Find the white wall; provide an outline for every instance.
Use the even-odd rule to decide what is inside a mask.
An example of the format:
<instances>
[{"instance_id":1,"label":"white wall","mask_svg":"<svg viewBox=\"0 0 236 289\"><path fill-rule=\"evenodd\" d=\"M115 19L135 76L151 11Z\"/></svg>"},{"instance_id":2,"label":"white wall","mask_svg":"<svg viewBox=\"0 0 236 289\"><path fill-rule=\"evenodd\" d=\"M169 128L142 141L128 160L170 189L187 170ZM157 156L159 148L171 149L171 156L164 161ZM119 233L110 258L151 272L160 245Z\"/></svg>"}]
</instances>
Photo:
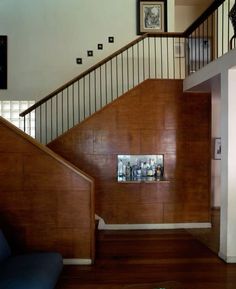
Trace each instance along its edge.
<instances>
[{"instance_id":1,"label":"white wall","mask_svg":"<svg viewBox=\"0 0 236 289\"><path fill-rule=\"evenodd\" d=\"M0 0L0 34L8 36L8 90L1 90L0 95L1 99L34 99L38 100L54 90L106 56L120 48L136 38L136 0L50 0L36 0L32 1L28 0ZM174 0L168 0L168 23L169 29L173 31L174 25ZM75 60L78 56L83 58L83 66L77 65ZM107 36L115 36L115 44L108 43ZM94 57L90 58L86 56L87 50L94 50ZM104 51L97 50L97 43L104 43Z\"/></svg>"},{"instance_id":2,"label":"white wall","mask_svg":"<svg viewBox=\"0 0 236 289\"><path fill-rule=\"evenodd\" d=\"M177 4L175 7L175 31L178 32L182 32L186 30L202 13L210 4L211 0L205 0L204 2L200 2L197 6L195 2L192 2L188 0L185 4L178 5L178 0L177 2L176 0Z\"/></svg>"},{"instance_id":3,"label":"white wall","mask_svg":"<svg viewBox=\"0 0 236 289\"><path fill-rule=\"evenodd\" d=\"M213 79L211 83L212 105L212 133L211 131L212 137L212 153L214 156L214 142L215 138L219 138L221 135L221 92L221 86L220 77L218 76ZM214 207L220 207L221 191L221 162L220 160L216 160L212 156L211 169L211 206Z\"/></svg>"},{"instance_id":4,"label":"white wall","mask_svg":"<svg viewBox=\"0 0 236 289\"><path fill-rule=\"evenodd\" d=\"M236 223L236 212L235 208L236 196L235 192L236 188L236 180L235 176L236 166L236 156L235 152L236 142L236 113L236 100L235 96L236 92L236 49L234 49L187 78L184 81L184 90L201 90L202 84L204 84L202 88L208 89L206 84L213 83L210 81L219 76L220 86L220 124L222 151L220 169L221 186L220 189L221 221L220 228L220 249L219 256L227 262L232 262L236 263L236 249L235 245L236 233L235 229Z\"/></svg>"}]
</instances>

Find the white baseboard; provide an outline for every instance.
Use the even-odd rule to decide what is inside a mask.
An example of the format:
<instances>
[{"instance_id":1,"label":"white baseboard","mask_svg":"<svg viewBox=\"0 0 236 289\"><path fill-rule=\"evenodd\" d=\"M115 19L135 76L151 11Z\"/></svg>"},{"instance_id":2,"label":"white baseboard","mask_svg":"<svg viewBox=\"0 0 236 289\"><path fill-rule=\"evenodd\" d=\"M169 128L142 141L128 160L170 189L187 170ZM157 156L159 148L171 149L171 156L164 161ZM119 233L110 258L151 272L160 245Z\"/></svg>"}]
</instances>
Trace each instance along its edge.
<instances>
[{"instance_id":1,"label":"white baseboard","mask_svg":"<svg viewBox=\"0 0 236 289\"><path fill-rule=\"evenodd\" d=\"M82 259L72 258L70 259L63 259L63 264L66 265L90 265L92 264L92 260L90 259Z\"/></svg>"},{"instance_id":2,"label":"white baseboard","mask_svg":"<svg viewBox=\"0 0 236 289\"><path fill-rule=\"evenodd\" d=\"M98 227L99 230L144 230L163 229L182 229L201 228L210 228L212 227L211 223L205 222L207 223L179 223L151 224L107 224L103 221L105 220L100 219Z\"/></svg>"},{"instance_id":3,"label":"white baseboard","mask_svg":"<svg viewBox=\"0 0 236 289\"><path fill-rule=\"evenodd\" d=\"M236 256L227 256L224 254L220 252L219 251L218 256L227 263L236 263Z\"/></svg>"}]
</instances>

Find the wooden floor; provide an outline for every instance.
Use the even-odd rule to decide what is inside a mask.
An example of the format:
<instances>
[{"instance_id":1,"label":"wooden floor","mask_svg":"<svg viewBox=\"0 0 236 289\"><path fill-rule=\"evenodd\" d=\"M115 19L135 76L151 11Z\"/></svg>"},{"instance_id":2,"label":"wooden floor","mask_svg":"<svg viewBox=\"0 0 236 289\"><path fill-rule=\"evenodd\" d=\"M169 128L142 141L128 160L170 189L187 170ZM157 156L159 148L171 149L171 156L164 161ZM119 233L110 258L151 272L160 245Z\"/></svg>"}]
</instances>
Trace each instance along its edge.
<instances>
[{"instance_id":1,"label":"wooden floor","mask_svg":"<svg viewBox=\"0 0 236 289\"><path fill-rule=\"evenodd\" d=\"M226 264L218 258L215 252L218 242L215 233L218 231L214 227L213 230L206 229L202 230L164 230L142 231L100 231L97 240L97 254L95 266L65 266L64 270L58 285L57 289L148 289L222 289L236 289L236 264ZM210 240L208 248L202 241L206 243ZM211 230L214 237L210 237ZM212 245L213 251L209 249Z\"/></svg>"}]
</instances>

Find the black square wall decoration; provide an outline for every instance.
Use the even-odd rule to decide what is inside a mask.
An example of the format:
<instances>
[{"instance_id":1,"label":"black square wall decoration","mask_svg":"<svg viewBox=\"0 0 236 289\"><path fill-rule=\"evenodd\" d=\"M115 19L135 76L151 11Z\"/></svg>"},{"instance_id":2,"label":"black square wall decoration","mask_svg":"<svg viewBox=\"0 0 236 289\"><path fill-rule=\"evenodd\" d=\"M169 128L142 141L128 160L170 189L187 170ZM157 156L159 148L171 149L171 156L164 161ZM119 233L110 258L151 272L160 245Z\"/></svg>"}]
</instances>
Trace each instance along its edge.
<instances>
[{"instance_id":1,"label":"black square wall decoration","mask_svg":"<svg viewBox=\"0 0 236 289\"><path fill-rule=\"evenodd\" d=\"M110 43L114 43L114 37L113 36L109 36L108 39L109 44Z\"/></svg>"},{"instance_id":2,"label":"black square wall decoration","mask_svg":"<svg viewBox=\"0 0 236 289\"><path fill-rule=\"evenodd\" d=\"M7 89L7 36L1 36L0 34L0 89Z\"/></svg>"},{"instance_id":3,"label":"black square wall decoration","mask_svg":"<svg viewBox=\"0 0 236 289\"><path fill-rule=\"evenodd\" d=\"M92 50L88 50L87 52L87 56L90 57L94 56L93 55L93 51Z\"/></svg>"}]
</instances>

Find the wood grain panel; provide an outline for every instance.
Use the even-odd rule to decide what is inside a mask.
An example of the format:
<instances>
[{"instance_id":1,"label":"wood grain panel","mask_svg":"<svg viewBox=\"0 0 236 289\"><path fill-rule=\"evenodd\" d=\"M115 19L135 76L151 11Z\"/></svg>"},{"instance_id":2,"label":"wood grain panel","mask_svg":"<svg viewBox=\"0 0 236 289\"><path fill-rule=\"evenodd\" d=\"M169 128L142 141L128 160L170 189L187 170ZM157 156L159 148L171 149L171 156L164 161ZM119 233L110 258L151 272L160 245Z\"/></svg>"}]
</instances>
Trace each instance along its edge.
<instances>
[{"instance_id":1,"label":"wood grain panel","mask_svg":"<svg viewBox=\"0 0 236 289\"><path fill-rule=\"evenodd\" d=\"M10 237L10 241L14 246L14 250L18 251L22 250L26 251L35 250L39 251L46 250L60 251L64 258L79 258L94 259L94 229L95 225L94 216L94 195L93 180L71 165L46 147L42 146L6 121L0 118L0 225ZM62 141L62 145L65 145L66 151L70 151L70 143L67 141ZM82 133L86 147L87 145L86 140L90 139L90 134ZM81 150L85 149L83 144ZM69 140L74 143L71 137Z\"/></svg>"},{"instance_id":2,"label":"wood grain panel","mask_svg":"<svg viewBox=\"0 0 236 289\"><path fill-rule=\"evenodd\" d=\"M210 160L211 150L210 146L211 112L210 94L190 93L182 93L182 80L148 80L122 96L53 142L48 146L95 178L96 198L96 213L102 217L106 223L143 223L209 221L210 169ZM164 154L165 172L166 177L170 180L170 184L120 184L116 182L117 154L160 154ZM66 143L66 149L62 146Z\"/></svg>"}]
</instances>

